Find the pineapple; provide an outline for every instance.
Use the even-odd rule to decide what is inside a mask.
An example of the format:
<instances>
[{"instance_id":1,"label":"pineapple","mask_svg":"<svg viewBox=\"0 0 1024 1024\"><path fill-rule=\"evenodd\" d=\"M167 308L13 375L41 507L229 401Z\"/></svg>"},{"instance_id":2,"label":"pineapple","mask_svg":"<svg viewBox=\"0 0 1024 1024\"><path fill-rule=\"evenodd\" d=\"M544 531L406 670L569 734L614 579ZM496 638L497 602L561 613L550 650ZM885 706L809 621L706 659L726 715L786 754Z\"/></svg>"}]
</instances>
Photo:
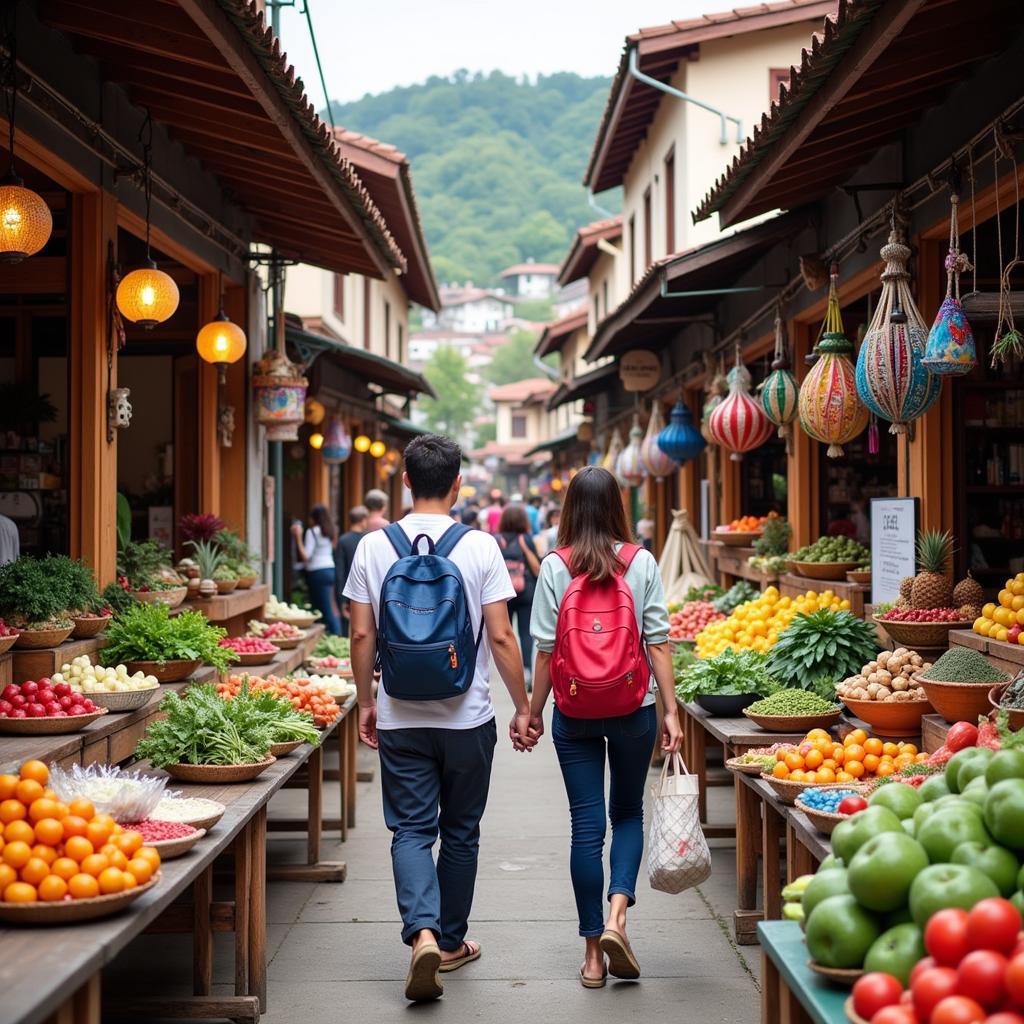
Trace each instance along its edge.
<instances>
[{"instance_id":1,"label":"pineapple","mask_svg":"<svg viewBox=\"0 0 1024 1024\"><path fill-rule=\"evenodd\" d=\"M984 592L982 586L968 573L967 577L956 584L953 591L953 604L958 607L969 605L981 607L984 602Z\"/></svg>"},{"instance_id":2,"label":"pineapple","mask_svg":"<svg viewBox=\"0 0 1024 1024\"><path fill-rule=\"evenodd\" d=\"M894 607L907 609L911 608L910 600L901 596L894 603Z\"/></svg>"},{"instance_id":3,"label":"pineapple","mask_svg":"<svg viewBox=\"0 0 1024 1024\"><path fill-rule=\"evenodd\" d=\"M963 603L958 606L958 614L961 621L974 620L982 616L982 608L981 604ZM954 588L954 601L956 601L955 590Z\"/></svg>"},{"instance_id":4,"label":"pineapple","mask_svg":"<svg viewBox=\"0 0 1024 1024\"><path fill-rule=\"evenodd\" d=\"M949 608L953 603L953 589L945 572L952 554L952 537L948 532L921 531L917 540L917 562L920 570L914 578L911 590L911 604L914 609Z\"/></svg>"},{"instance_id":5,"label":"pineapple","mask_svg":"<svg viewBox=\"0 0 1024 1024\"><path fill-rule=\"evenodd\" d=\"M906 577L901 581L899 589L900 593L900 598L909 603L911 599L912 589L914 581L914 577L910 576L911 577Z\"/></svg>"}]
</instances>

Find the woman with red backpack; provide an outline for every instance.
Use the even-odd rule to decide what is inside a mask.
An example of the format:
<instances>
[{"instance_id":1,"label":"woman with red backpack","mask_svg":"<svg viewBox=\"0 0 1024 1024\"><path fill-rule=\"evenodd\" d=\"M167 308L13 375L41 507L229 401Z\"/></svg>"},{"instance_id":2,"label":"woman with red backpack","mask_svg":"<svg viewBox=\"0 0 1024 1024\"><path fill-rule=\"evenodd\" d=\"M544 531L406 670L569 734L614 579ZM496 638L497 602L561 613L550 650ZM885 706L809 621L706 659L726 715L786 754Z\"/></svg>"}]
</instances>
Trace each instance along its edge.
<instances>
[{"instance_id":1,"label":"woman with red backpack","mask_svg":"<svg viewBox=\"0 0 1024 1024\"><path fill-rule=\"evenodd\" d=\"M668 638L669 622L661 579L653 555L631 542L619 486L609 471L594 465L577 472L566 491L558 533L558 547L543 560L534 598L531 629L538 648L531 709L531 738L543 734L543 712L551 689L556 697L551 730L569 801L572 832L570 870L586 954L579 978L584 988L604 988L607 974L626 979L639 978L640 968L626 935L626 910L633 905L644 842L644 789L657 732L654 686L660 691L665 712L660 746L667 752L678 751L681 740ZM607 919L603 913L604 881L603 848L608 818L612 829ZM611 776L609 807L605 810L605 761Z\"/></svg>"}]
</instances>

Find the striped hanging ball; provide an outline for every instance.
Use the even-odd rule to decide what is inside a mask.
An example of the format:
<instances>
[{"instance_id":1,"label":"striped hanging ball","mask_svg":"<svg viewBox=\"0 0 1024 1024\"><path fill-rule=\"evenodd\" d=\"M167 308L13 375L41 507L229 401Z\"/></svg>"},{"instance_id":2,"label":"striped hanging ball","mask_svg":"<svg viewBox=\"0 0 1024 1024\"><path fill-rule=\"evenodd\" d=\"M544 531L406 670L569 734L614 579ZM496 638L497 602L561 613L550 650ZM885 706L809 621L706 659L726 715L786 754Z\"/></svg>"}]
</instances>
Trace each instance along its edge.
<instances>
[{"instance_id":1,"label":"striped hanging ball","mask_svg":"<svg viewBox=\"0 0 1024 1024\"><path fill-rule=\"evenodd\" d=\"M778 436L785 439L789 432L789 426L797 416L799 393L799 386L792 372L786 352L781 316L777 314L775 320L775 351L770 373L761 386L760 395L762 407L768 417L778 428Z\"/></svg>"},{"instance_id":2,"label":"striped hanging ball","mask_svg":"<svg viewBox=\"0 0 1024 1024\"><path fill-rule=\"evenodd\" d=\"M633 423L629 436L629 442L619 455L616 465L616 474L623 486L633 487L638 486L642 483L646 475L646 471L643 463L641 446L643 437L643 431L639 423L639 416L634 414Z\"/></svg>"},{"instance_id":3,"label":"striped hanging ball","mask_svg":"<svg viewBox=\"0 0 1024 1024\"><path fill-rule=\"evenodd\" d=\"M648 474L658 479L665 477L676 469L676 464L658 444L658 439L664 428L660 402L656 398L652 404L651 415L644 438L641 445L641 455L642 463Z\"/></svg>"},{"instance_id":4,"label":"striped hanging ball","mask_svg":"<svg viewBox=\"0 0 1024 1024\"><path fill-rule=\"evenodd\" d=\"M817 441L828 445L827 456L836 459L844 454L843 445L861 433L868 424L869 410L859 402L856 388L855 369L850 359L852 345L844 332L837 294L838 267L833 263L825 331L815 350L818 357L800 386L798 412L801 425L805 432Z\"/></svg>"},{"instance_id":5,"label":"striped hanging ball","mask_svg":"<svg viewBox=\"0 0 1024 1024\"><path fill-rule=\"evenodd\" d=\"M700 428L700 432L708 444L718 444L709 428L711 415L724 399L728 389L725 375L719 370L712 379L708 396L703 405Z\"/></svg>"},{"instance_id":6,"label":"striped hanging ball","mask_svg":"<svg viewBox=\"0 0 1024 1024\"><path fill-rule=\"evenodd\" d=\"M741 461L743 453L759 447L769 440L774 431L774 425L755 398L750 394L751 376L740 360L739 347L737 346L737 361L734 370L730 372L729 394L711 414L709 422L709 429L716 442L723 448L731 452L730 460Z\"/></svg>"},{"instance_id":7,"label":"striped hanging ball","mask_svg":"<svg viewBox=\"0 0 1024 1024\"><path fill-rule=\"evenodd\" d=\"M906 267L912 251L903 241L900 225L894 221L887 244L880 250L886 265L881 276L882 294L858 354L856 373L857 390L860 398L870 411L890 422L890 434L906 433L906 424L924 414L938 398L941 390L941 379L932 376L922 362L928 333L909 288L910 276Z\"/></svg>"},{"instance_id":8,"label":"striped hanging ball","mask_svg":"<svg viewBox=\"0 0 1024 1024\"><path fill-rule=\"evenodd\" d=\"M702 435L693 424L693 416L688 406L680 399L673 408L670 415L670 423L658 436L658 445L666 455L680 465L685 463L698 456L704 449L707 443Z\"/></svg>"}]
</instances>

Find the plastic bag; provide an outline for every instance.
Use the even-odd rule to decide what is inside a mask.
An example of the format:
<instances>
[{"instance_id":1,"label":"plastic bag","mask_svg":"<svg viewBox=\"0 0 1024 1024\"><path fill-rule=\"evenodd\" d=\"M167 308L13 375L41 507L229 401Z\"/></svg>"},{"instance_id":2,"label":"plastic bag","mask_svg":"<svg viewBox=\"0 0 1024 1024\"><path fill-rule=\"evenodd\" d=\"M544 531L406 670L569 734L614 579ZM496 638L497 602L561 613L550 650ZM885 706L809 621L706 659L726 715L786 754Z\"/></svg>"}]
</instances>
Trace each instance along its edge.
<instances>
[{"instance_id":1,"label":"plastic bag","mask_svg":"<svg viewBox=\"0 0 1024 1024\"><path fill-rule=\"evenodd\" d=\"M648 872L651 888L674 894L703 883L711 874L710 852L700 825L698 803L698 777L687 774L680 754L676 753L666 757L660 778L652 788L652 808L648 855Z\"/></svg>"},{"instance_id":2,"label":"plastic bag","mask_svg":"<svg viewBox=\"0 0 1024 1024\"><path fill-rule=\"evenodd\" d=\"M54 764L50 768L49 784L62 802L68 803L77 798L85 798L92 802L97 813L110 815L118 822L143 820L148 818L161 799L166 795L166 778L149 776L137 771L127 771L105 764L94 764L84 768L75 763L68 770Z\"/></svg>"}]
</instances>

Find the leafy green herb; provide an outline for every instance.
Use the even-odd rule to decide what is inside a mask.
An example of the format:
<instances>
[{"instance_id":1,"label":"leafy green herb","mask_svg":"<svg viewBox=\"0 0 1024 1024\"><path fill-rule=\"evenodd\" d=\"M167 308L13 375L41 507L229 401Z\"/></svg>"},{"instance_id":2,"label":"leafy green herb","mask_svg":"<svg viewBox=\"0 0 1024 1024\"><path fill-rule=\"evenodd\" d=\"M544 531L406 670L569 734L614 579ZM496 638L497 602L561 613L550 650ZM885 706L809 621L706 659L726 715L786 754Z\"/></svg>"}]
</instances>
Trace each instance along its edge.
<instances>
[{"instance_id":1,"label":"leafy green herb","mask_svg":"<svg viewBox=\"0 0 1024 1024\"><path fill-rule=\"evenodd\" d=\"M792 531L787 519L783 517L776 517L767 519L764 525L761 536L753 541L752 546L759 556L783 556L788 554L789 544Z\"/></svg>"},{"instance_id":2,"label":"leafy green herb","mask_svg":"<svg viewBox=\"0 0 1024 1024\"><path fill-rule=\"evenodd\" d=\"M146 585L153 586L160 581L162 570L171 565L173 557L171 552L155 539L138 542L125 539L118 544L117 565L118 577L126 577L132 590L137 590Z\"/></svg>"},{"instance_id":3,"label":"leafy green herb","mask_svg":"<svg viewBox=\"0 0 1024 1024\"><path fill-rule=\"evenodd\" d=\"M847 611L834 612L824 609L812 613L797 615L781 635L769 655L769 671L774 677L784 680L790 685L820 693L824 687L822 680L834 682L859 673L861 667L872 660L878 648L877 634L873 625L858 619ZM834 701L834 685L830 693L821 694Z\"/></svg>"},{"instance_id":4,"label":"leafy green herb","mask_svg":"<svg viewBox=\"0 0 1024 1024\"><path fill-rule=\"evenodd\" d=\"M711 601L723 595L724 591L722 587L716 584L707 584L700 586L691 586L684 596L682 603L684 604L693 601Z\"/></svg>"},{"instance_id":5,"label":"leafy green herb","mask_svg":"<svg viewBox=\"0 0 1024 1024\"><path fill-rule=\"evenodd\" d=\"M677 679L676 691L679 698L684 701L691 701L698 695L714 695L769 694L777 687L768 672L768 656L764 653L748 650L739 651L728 648L714 658L693 661Z\"/></svg>"},{"instance_id":6,"label":"leafy green herb","mask_svg":"<svg viewBox=\"0 0 1024 1024\"><path fill-rule=\"evenodd\" d=\"M740 580L721 596L711 602L715 610L728 615L740 605L759 596L759 591L751 584L745 580Z\"/></svg>"},{"instance_id":7,"label":"leafy green herb","mask_svg":"<svg viewBox=\"0 0 1024 1024\"><path fill-rule=\"evenodd\" d=\"M116 582L112 582L104 588L101 597L103 604L111 609L117 616L139 602L135 597Z\"/></svg>"},{"instance_id":8,"label":"leafy green herb","mask_svg":"<svg viewBox=\"0 0 1024 1024\"><path fill-rule=\"evenodd\" d=\"M42 558L24 556L0 567L0 615L6 620L26 628L49 628L70 624L69 610L83 607L74 603L86 597L82 573L89 573L85 567L64 556L48 555ZM94 582L91 589L95 591Z\"/></svg>"},{"instance_id":9,"label":"leafy green herb","mask_svg":"<svg viewBox=\"0 0 1024 1024\"><path fill-rule=\"evenodd\" d=\"M350 642L348 638L328 634L324 634L317 643L312 653L313 657L319 658L331 656L341 659L350 658Z\"/></svg>"},{"instance_id":10,"label":"leafy green herb","mask_svg":"<svg viewBox=\"0 0 1024 1024\"><path fill-rule=\"evenodd\" d=\"M201 612L187 610L172 617L164 604L136 603L117 616L107 629L108 644L104 651L104 657L111 664L122 662L148 660L160 662L199 659L224 672L238 656L229 648L221 647L219 641L228 634L225 629L211 625Z\"/></svg>"}]
</instances>

